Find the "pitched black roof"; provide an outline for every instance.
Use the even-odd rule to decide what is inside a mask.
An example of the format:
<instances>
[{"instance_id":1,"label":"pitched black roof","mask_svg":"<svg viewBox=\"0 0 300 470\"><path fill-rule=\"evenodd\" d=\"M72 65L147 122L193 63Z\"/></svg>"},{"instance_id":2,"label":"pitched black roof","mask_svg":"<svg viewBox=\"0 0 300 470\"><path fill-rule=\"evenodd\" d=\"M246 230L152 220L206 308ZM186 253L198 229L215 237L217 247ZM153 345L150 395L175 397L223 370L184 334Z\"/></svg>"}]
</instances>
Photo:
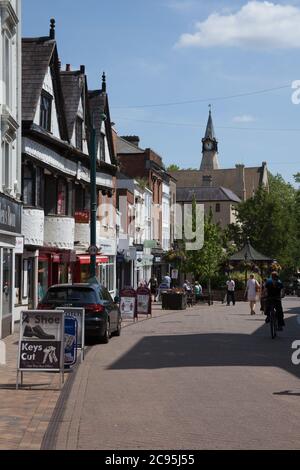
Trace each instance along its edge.
<instances>
[{"instance_id":1,"label":"pitched black roof","mask_svg":"<svg viewBox=\"0 0 300 470\"><path fill-rule=\"evenodd\" d=\"M199 188L177 188L176 197L178 202L192 202L195 196L196 202L213 201L229 201L239 203L241 202L240 198L234 193L229 189L221 187L201 187Z\"/></svg>"},{"instance_id":2,"label":"pitched black roof","mask_svg":"<svg viewBox=\"0 0 300 470\"><path fill-rule=\"evenodd\" d=\"M251 244L249 239L248 239L245 245L241 250L230 257L230 261L267 261L271 262L273 260L272 259L265 255L260 253L253 248Z\"/></svg>"},{"instance_id":3,"label":"pitched black roof","mask_svg":"<svg viewBox=\"0 0 300 470\"><path fill-rule=\"evenodd\" d=\"M48 38L36 38L34 39L23 39L22 42L22 119L25 121L33 121L34 119L36 109L47 70L50 64L56 45L55 41Z\"/></svg>"},{"instance_id":4,"label":"pitched black roof","mask_svg":"<svg viewBox=\"0 0 300 470\"><path fill-rule=\"evenodd\" d=\"M65 109L67 123L68 133L70 139L72 138L75 122L80 101L81 96L84 89L84 82L85 84L84 75L79 71L62 71L60 72L62 88L64 97Z\"/></svg>"},{"instance_id":5,"label":"pitched black roof","mask_svg":"<svg viewBox=\"0 0 300 470\"><path fill-rule=\"evenodd\" d=\"M32 123L35 115L44 80L49 66L51 69L58 121L62 140L68 140L67 126L65 117L64 104L59 71L59 62L56 41L48 37L41 37L37 38L22 38L22 121L28 123Z\"/></svg>"},{"instance_id":6,"label":"pitched black roof","mask_svg":"<svg viewBox=\"0 0 300 470\"><path fill-rule=\"evenodd\" d=\"M108 100L108 96L106 91L100 90L93 90L88 93L89 98L89 102L91 121L96 130L96 135L99 136L100 131L101 119L101 115L105 113L106 117L105 124L106 136L109 149L111 160L112 165L117 165L117 161L114 148L112 132L112 127Z\"/></svg>"}]
</instances>

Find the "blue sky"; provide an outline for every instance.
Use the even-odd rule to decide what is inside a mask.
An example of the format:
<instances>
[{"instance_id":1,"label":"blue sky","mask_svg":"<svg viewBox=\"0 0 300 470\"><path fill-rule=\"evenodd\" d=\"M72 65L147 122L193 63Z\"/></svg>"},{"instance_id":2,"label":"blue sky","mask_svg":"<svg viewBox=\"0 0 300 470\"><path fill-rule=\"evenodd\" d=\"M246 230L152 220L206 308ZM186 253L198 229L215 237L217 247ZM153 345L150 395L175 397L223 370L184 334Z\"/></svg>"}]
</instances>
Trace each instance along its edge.
<instances>
[{"instance_id":1,"label":"blue sky","mask_svg":"<svg viewBox=\"0 0 300 470\"><path fill-rule=\"evenodd\" d=\"M266 160L272 173L281 173L288 181L293 181L293 175L300 170L300 106L292 103L292 82L300 78L300 0L266 2L248 0L88 0L81 2L74 0L23 0L23 37L48 35L50 17L56 17L56 35L62 64L70 63L75 68L85 63L90 89L99 87L102 70L106 71L112 118L120 135L140 135L142 148L151 147L162 156L166 165L175 163L184 168L199 167L201 158L201 141L206 128L209 100L212 104L214 122L219 143L219 160L223 168L231 167L238 163L255 166ZM270 92L219 100L215 98L284 87ZM171 103L183 101L197 102L167 106L141 107L145 105Z\"/></svg>"}]
</instances>

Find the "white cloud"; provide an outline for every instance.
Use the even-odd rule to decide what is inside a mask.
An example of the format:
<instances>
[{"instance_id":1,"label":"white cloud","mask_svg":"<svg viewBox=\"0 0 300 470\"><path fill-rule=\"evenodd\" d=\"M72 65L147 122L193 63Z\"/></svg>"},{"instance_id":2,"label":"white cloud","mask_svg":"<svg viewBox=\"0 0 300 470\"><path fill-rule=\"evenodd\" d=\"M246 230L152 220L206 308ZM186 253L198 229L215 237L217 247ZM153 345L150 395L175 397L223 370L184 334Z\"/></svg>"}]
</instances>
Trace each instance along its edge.
<instances>
[{"instance_id":1,"label":"white cloud","mask_svg":"<svg viewBox=\"0 0 300 470\"><path fill-rule=\"evenodd\" d=\"M284 49L293 48L300 48L300 8L290 5L275 4L267 1L258 1L254 0L247 3L240 10L235 13L228 14L212 13L205 21L196 23L196 32L193 34L188 33L182 34L176 46L179 47L187 47L191 46L205 48L218 46L229 47L261 48L265 49L280 48Z\"/></svg>"},{"instance_id":2,"label":"white cloud","mask_svg":"<svg viewBox=\"0 0 300 470\"><path fill-rule=\"evenodd\" d=\"M238 123L247 123L254 122L255 120L255 118L253 116L245 114L245 115L236 116L233 118L233 122Z\"/></svg>"}]
</instances>

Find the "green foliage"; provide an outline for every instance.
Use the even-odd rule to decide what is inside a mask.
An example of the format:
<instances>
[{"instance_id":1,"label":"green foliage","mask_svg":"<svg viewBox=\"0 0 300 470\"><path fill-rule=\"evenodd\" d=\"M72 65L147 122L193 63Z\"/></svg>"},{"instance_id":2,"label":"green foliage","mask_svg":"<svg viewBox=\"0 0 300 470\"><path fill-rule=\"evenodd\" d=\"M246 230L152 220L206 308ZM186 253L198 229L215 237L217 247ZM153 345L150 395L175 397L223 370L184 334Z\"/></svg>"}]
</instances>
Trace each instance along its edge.
<instances>
[{"instance_id":1,"label":"green foliage","mask_svg":"<svg viewBox=\"0 0 300 470\"><path fill-rule=\"evenodd\" d=\"M142 190L145 190L147 187L149 190L149 182L147 178L142 178L138 177L134 179L137 181L137 182L139 186Z\"/></svg>"},{"instance_id":2,"label":"green foliage","mask_svg":"<svg viewBox=\"0 0 300 470\"><path fill-rule=\"evenodd\" d=\"M186 271L193 274L195 278L199 278L208 282L208 288L210 292L211 282L213 278L218 276L220 268L225 257L224 251L222 245L222 232L219 226L212 222L212 213L207 217L205 217L204 228L204 247L200 250L191 251L187 252Z\"/></svg>"},{"instance_id":3,"label":"green foliage","mask_svg":"<svg viewBox=\"0 0 300 470\"><path fill-rule=\"evenodd\" d=\"M179 166L175 164L172 164L168 166L167 169L168 172L179 171L180 169L180 167Z\"/></svg>"},{"instance_id":4,"label":"green foliage","mask_svg":"<svg viewBox=\"0 0 300 470\"><path fill-rule=\"evenodd\" d=\"M253 245L257 250L266 255L277 260L283 267L296 267L300 261L300 199L299 192L291 185L285 182L280 175L273 176L269 174L269 191L262 187L257 192L254 197L240 204L237 209L237 216L240 226L228 227L228 236L231 236L238 248L241 248L248 236Z\"/></svg>"}]
</instances>

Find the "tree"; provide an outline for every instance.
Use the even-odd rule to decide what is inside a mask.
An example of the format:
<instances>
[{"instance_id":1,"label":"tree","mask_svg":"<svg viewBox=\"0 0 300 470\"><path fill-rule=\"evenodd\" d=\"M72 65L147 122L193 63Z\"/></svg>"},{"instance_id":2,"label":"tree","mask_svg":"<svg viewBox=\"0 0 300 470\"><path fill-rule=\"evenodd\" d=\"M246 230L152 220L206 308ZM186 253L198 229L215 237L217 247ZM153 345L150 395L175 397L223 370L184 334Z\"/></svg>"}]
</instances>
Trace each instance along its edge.
<instances>
[{"instance_id":1,"label":"tree","mask_svg":"<svg viewBox=\"0 0 300 470\"><path fill-rule=\"evenodd\" d=\"M299 248L299 233L295 216L297 213L297 191L293 186L285 182L283 178L279 175L269 175L269 191L263 187L259 188L254 197L240 204L237 208L237 218L240 225L241 232L235 241L238 246L241 241L241 237L245 241L248 236L252 243L257 250L272 258L276 259L282 266L291 267L296 267L300 263Z\"/></svg>"},{"instance_id":2,"label":"tree","mask_svg":"<svg viewBox=\"0 0 300 470\"><path fill-rule=\"evenodd\" d=\"M187 252L187 260L186 267L187 271L193 273L195 277L205 279L207 280L209 295L211 299L211 279L217 275L225 257L224 251L222 245L222 231L219 225L214 224L212 220L212 213L210 212L209 216L205 217L204 226L204 244L203 249Z\"/></svg>"},{"instance_id":3,"label":"tree","mask_svg":"<svg viewBox=\"0 0 300 470\"><path fill-rule=\"evenodd\" d=\"M168 166L167 169L168 172L179 171L180 169L180 167L179 166L175 164L172 164Z\"/></svg>"}]
</instances>

